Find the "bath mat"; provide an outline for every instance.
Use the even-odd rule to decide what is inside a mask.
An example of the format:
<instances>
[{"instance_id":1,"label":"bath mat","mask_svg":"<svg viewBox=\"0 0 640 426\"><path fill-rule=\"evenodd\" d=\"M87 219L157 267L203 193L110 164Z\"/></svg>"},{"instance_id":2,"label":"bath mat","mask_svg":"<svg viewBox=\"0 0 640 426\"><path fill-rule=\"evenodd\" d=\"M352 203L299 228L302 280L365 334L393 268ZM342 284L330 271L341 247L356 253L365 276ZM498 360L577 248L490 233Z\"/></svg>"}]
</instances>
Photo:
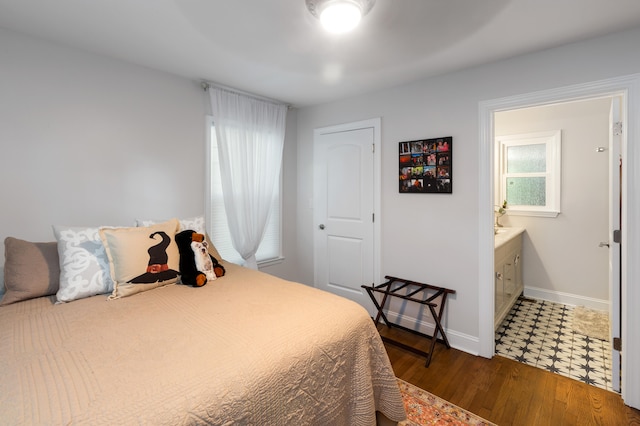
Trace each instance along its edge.
<instances>
[{"instance_id":1,"label":"bath mat","mask_svg":"<svg viewBox=\"0 0 640 426\"><path fill-rule=\"evenodd\" d=\"M602 340L609 340L609 325L608 312L604 311L599 311L581 306L574 308L572 328L575 333Z\"/></svg>"},{"instance_id":2,"label":"bath mat","mask_svg":"<svg viewBox=\"0 0 640 426\"><path fill-rule=\"evenodd\" d=\"M399 426L424 426L428 425L469 426L491 425L495 426L495 424L442 399L424 390L410 384L398 378L398 383L400 388L407 416L407 420L399 423Z\"/></svg>"}]
</instances>

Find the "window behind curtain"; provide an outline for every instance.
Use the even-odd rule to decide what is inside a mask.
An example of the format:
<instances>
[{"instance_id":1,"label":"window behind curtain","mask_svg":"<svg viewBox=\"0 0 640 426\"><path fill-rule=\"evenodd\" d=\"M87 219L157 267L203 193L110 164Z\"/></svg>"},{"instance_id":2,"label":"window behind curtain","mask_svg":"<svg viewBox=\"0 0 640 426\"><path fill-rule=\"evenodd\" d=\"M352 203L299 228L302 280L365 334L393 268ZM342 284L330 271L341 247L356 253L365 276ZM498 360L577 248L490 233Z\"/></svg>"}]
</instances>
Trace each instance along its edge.
<instances>
[{"instance_id":1,"label":"window behind curtain","mask_svg":"<svg viewBox=\"0 0 640 426\"><path fill-rule=\"evenodd\" d=\"M209 136L209 150L210 156L209 161L210 193L208 198L209 208L209 233L212 241L223 259L236 264L242 264L243 260L239 253L234 249L227 223L227 219L222 191L217 141L213 121L209 120L208 132ZM281 259L281 202L280 198L281 184L277 188L263 239L256 254L256 259L259 264L263 264Z\"/></svg>"}]
</instances>

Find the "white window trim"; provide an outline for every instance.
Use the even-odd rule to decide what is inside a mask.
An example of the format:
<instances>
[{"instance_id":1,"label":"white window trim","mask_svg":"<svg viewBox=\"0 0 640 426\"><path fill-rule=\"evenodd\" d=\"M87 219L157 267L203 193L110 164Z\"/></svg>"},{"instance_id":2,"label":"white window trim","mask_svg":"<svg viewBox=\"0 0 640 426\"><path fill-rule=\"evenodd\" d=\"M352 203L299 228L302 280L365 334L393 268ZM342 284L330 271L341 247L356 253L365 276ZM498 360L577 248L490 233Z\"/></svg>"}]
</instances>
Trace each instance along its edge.
<instances>
[{"instance_id":1,"label":"white window trim","mask_svg":"<svg viewBox=\"0 0 640 426\"><path fill-rule=\"evenodd\" d=\"M206 137L205 142L206 164L205 204L205 214L206 228L212 241L216 239L212 236L212 218L211 175L211 135L211 131L214 124L213 116L206 115L205 133ZM281 167L279 182L279 207L280 211L279 218L278 253L276 257L266 259L258 260L257 263L259 267L264 267L278 264L284 261L282 249L283 233L283 180L283 173ZM221 252L220 254L224 260L224 256Z\"/></svg>"},{"instance_id":2,"label":"white window trim","mask_svg":"<svg viewBox=\"0 0 640 426\"><path fill-rule=\"evenodd\" d=\"M557 217L561 211L561 130L541 132L502 136L496 138L496 145L498 149L499 176L496 182L498 196L495 205L501 205L506 198L506 177L529 176L544 176L546 180L546 206L507 205L507 215L514 215L544 217ZM546 160L547 168L546 172L537 174L532 173L520 174L507 174L506 151L509 146L530 145L532 144L544 144L546 148Z\"/></svg>"}]
</instances>

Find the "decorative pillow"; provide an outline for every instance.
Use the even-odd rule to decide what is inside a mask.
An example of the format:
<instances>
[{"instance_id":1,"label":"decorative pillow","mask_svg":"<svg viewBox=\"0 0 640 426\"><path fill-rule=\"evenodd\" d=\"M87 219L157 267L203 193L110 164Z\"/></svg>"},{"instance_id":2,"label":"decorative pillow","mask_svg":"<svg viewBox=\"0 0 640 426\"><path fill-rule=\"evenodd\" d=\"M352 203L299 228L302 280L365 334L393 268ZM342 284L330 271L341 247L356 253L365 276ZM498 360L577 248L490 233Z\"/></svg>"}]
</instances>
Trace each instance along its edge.
<instances>
[{"instance_id":1,"label":"decorative pillow","mask_svg":"<svg viewBox=\"0 0 640 426\"><path fill-rule=\"evenodd\" d=\"M67 302L100 294L108 293L113 291L113 280L111 279L109 261L102 241L99 234L99 228L53 226L54 234L58 242L58 252L60 260L60 286L56 296L58 302Z\"/></svg>"},{"instance_id":2,"label":"decorative pillow","mask_svg":"<svg viewBox=\"0 0 640 426\"><path fill-rule=\"evenodd\" d=\"M175 239L175 235L178 229L178 219L173 219L166 222L146 227L116 228L101 228L99 232L102 241L105 247L110 266L111 276L114 282L114 289L108 299L116 299L177 282L179 273L179 253Z\"/></svg>"},{"instance_id":3,"label":"decorative pillow","mask_svg":"<svg viewBox=\"0 0 640 426\"><path fill-rule=\"evenodd\" d=\"M202 234L206 233L204 216L198 216L190 218L183 219L179 219L179 225L180 227L178 232L189 229ZM149 226L165 221L159 220L142 220L136 219L136 226Z\"/></svg>"},{"instance_id":4,"label":"decorative pillow","mask_svg":"<svg viewBox=\"0 0 640 426\"><path fill-rule=\"evenodd\" d=\"M206 226L204 216L195 217L183 219L179 219L180 226L178 232L186 230L192 230L197 233L204 234L207 240L209 253L219 261L223 260L206 232ZM161 222L154 220L136 220L136 226L149 226Z\"/></svg>"},{"instance_id":5,"label":"decorative pillow","mask_svg":"<svg viewBox=\"0 0 640 426\"><path fill-rule=\"evenodd\" d=\"M4 280L6 291L1 301L0 305L6 305L29 299L57 294L59 286L60 269L56 242L31 242L7 236L5 240L5 253Z\"/></svg>"}]
</instances>

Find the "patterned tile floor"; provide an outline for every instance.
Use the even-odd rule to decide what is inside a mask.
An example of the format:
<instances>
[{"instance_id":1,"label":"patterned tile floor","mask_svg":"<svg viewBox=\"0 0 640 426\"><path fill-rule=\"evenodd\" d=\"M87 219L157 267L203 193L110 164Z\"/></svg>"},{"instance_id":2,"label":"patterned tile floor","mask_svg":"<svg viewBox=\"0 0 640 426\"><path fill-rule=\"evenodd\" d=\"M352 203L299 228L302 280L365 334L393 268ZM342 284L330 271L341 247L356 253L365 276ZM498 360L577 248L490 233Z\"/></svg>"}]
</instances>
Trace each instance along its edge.
<instances>
[{"instance_id":1,"label":"patterned tile floor","mask_svg":"<svg viewBox=\"0 0 640 426\"><path fill-rule=\"evenodd\" d=\"M496 354L590 384L611 391L611 354L608 341L593 338L573 332L571 328L574 307L545 301L520 297L495 333Z\"/></svg>"}]
</instances>

